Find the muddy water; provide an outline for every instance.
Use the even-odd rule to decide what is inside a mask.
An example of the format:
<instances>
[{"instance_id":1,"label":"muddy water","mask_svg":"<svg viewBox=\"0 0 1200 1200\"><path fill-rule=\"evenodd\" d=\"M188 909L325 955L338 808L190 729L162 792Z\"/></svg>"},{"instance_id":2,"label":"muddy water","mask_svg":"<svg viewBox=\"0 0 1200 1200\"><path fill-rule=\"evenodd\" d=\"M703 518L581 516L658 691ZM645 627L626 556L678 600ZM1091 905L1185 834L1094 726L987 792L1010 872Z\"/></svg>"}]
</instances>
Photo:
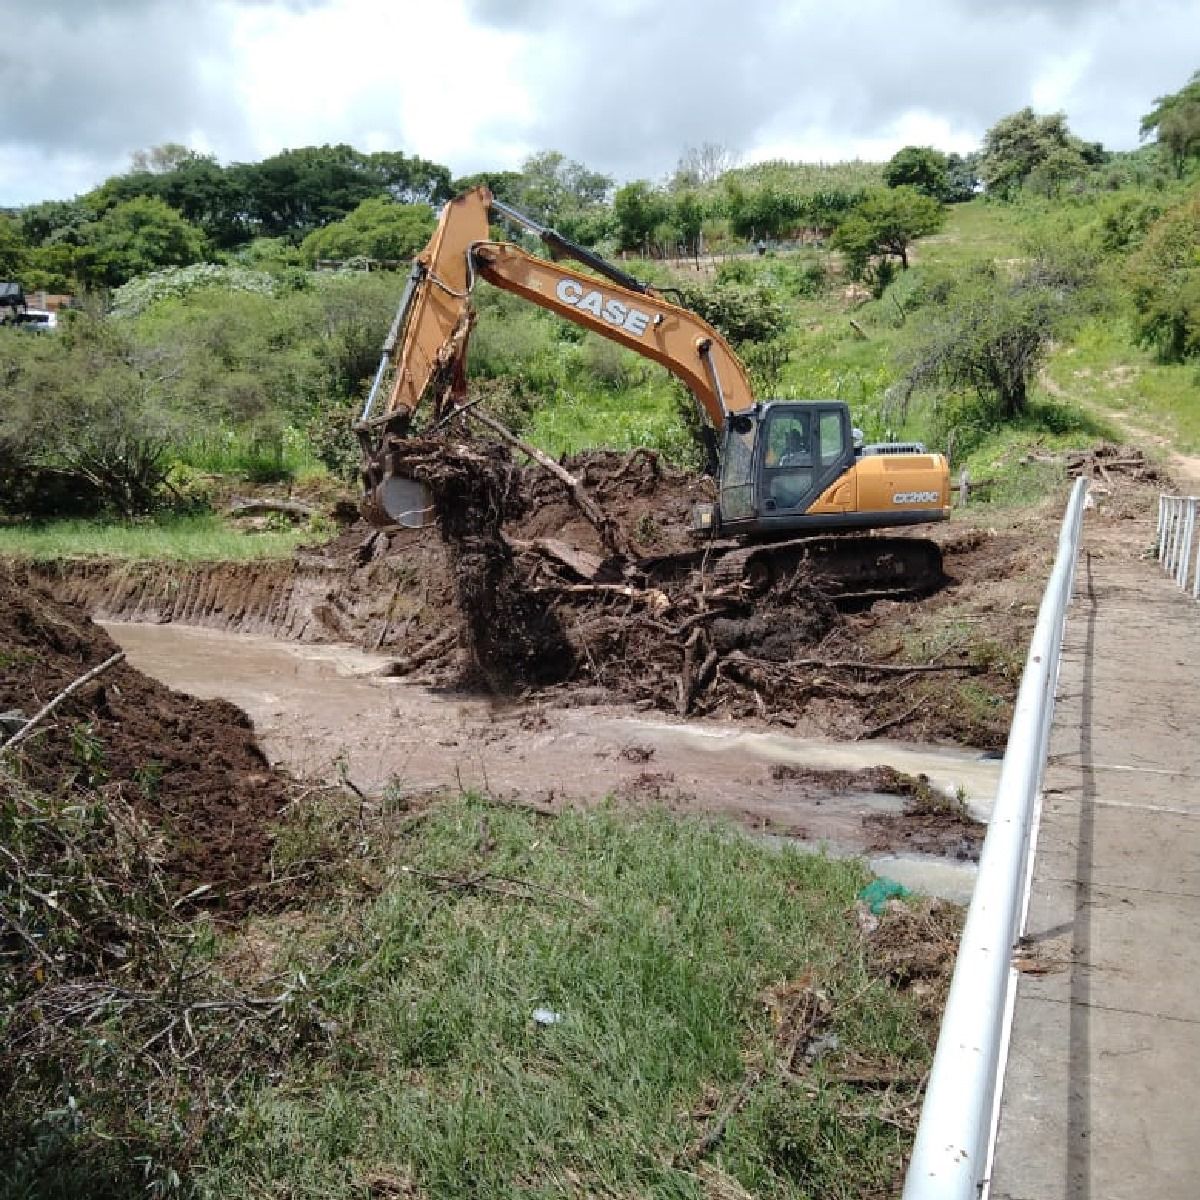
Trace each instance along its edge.
<instances>
[{"instance_id":1,"label":"muddy water","mask_svg":"<svg viewBox=\"0 0 1200 1200\"><path fill-rule=\"evenodd\" d=\"M673 722L616 705L565 709L537 703L504 703L429 689L372 675L389 659L347 647L288 643L268 638L184 626L109 623L105 626L135 666L173 687L203 697L224 697L252 716L267 755L298 773L326 776L339 760L357 785L367 791L393 783L414 790L450 784L546 804L598 802L611 795L633 803L656 802L677 810L724 813L753 829L824 845L834 852L855 853L864 845L863 816L902 807L898 797L869 794L828 794L808 781L778 777L781 764L805 770L847 770L884 765L912 774L924 773L947 794L963 794L975 814L986 819L1000 764L971 752L879 741L839 744L713 721ZM891 877L959 900L969 893L972 867L903 857L889 859Z\"/></svg>"}]
</instances>

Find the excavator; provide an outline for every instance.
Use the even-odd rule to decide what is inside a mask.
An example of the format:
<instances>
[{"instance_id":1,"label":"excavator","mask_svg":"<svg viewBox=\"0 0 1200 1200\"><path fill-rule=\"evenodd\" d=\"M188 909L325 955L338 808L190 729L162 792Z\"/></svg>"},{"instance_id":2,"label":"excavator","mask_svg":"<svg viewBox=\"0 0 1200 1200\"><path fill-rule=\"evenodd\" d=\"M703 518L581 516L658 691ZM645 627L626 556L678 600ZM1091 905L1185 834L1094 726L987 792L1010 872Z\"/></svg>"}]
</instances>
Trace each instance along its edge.
<instances>
[{"instance_id":1,"label":"excavator","mask_svg":"<svg viewBox=\"0 0 1200 1200\"><path fill-rule=\"evenodd\" d=\"M405 475L396 447L413 433L418 407L431 395L428 429L441 428L466 400L466 353L474 315L470 296L480 280L527 300L662 365L685 385L700 408L709 444L717 449L716 501L695 506L691 528L701 548L693 558L722 582L743 582L759 590L805 563L841 591L865 597L921 594L943 582L940 548L929 539L871 531L946 520L951 507L947 459L916 443L863 445L845 403L837 401L756 400L745 368L721 334L697 314L670 302L657 290L477 187L446 203L429 244L415 258L355 432L362 448L363 513L376 526L419 526L432 521L432 500L423 484ZM491 221L507 219L540 239L551 257L541 258L514 242L492 239ZM391 379L385 403L378 402L384 379ZM569 258L587 270L562 265Z\"/></svg>"}]
</instances>

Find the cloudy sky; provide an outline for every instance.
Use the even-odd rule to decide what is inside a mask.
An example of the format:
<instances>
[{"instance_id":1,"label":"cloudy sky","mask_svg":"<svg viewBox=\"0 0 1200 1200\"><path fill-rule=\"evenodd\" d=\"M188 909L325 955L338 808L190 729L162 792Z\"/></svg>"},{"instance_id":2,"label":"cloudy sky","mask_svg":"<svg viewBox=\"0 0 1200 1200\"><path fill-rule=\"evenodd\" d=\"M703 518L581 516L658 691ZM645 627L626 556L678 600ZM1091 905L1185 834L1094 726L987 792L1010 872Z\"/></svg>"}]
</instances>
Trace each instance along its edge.
<instances>
[{"instance_id":1,"label":"cloudy sky","mask_svg":"<svg viewBox=\"0 0 1200 1200\"><path fill-rule=\"evenodd\" d=\"M60 0L56 3L0 0L0 207L74 195L127 168L132 151L178 141L227 161L254 161L288 147L345 141L363 150L399 149L447 164L456 173L517 165L528 153L553 147L621 180L665 177L687 145L721 142L749 162L769 156L823 160L885 157L911 142L967 152L998 117L1028 104L1040 111L1065 110L1075 133L1117 149L1137 145L1137 122L1157 95L1180 88L1200 65L1199 0L585 0Z\"/></svg>"}]
</instances>

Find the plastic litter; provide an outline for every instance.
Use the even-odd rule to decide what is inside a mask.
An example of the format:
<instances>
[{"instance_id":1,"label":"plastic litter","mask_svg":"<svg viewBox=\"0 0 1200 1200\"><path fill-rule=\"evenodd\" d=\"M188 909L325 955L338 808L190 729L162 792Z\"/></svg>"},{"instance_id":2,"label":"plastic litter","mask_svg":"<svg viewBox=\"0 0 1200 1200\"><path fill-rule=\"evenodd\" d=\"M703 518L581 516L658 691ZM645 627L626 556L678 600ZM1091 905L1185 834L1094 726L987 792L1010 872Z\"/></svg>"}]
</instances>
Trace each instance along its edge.
<instances>
[{"instance_id":1,"label":"plastic litter","mask_svg":"<svg viewBox=\"0 0 1200 1200\"><path fill-rule=\"evenodd\" d=\"M873 915L881 915L889 899L909 897L912 891L893 879L878 877L865 886L857 895L868 907Z\"/></svg>"},{"instance_id":2,"label":"plastic litter","mask_svg":"<svg viewBox=\"0 0 1200 1200\"><path fill-rule=\"evenodd\" d=\"M550 1026L558 1023L563 1020L563 1014L544 1007L539 1007L534 1009L531 1015L534 1022L541 1027Z\"/></svg>"}]
</instances>

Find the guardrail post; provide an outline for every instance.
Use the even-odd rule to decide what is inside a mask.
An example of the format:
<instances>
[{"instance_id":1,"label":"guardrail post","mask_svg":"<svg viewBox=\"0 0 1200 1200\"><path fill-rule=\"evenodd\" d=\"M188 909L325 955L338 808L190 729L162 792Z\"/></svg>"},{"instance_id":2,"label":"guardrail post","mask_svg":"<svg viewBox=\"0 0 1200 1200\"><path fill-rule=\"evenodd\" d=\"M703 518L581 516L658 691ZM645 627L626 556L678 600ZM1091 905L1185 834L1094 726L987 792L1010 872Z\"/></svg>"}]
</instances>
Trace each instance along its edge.
<instances>
[{"instance_id":1,"label":"guardrail post","mask_svg":"<svg viewBox=\"0 0 1200 1200\"><path fill-rule=\"evenodd\" d=\"M1178 498L1172 498L1172 530L1171 541L1166 565L1169 573L1174 576L1177 567L1181 545L1182 529L1182 500Z\"/></svg>"},{"instance_id":2,"label":"guardrail post","mask_svg":"<svg viewBox=\"0 0 1200 1200\"><path fill-rule=\"evenodd\" d=\"M1185 503L1184 531L1182 552L1177 579L1180 588L1186 588L1188 569L1191 561L1196 512L1196 498L1190 497Z\"/></svg>"},{"instance_id":3,"label":"guardrail post","mask_svg":"<svg viewBox=\"0 0 1200 1200\"><path fill-rule=\"evenodd\" d=\"M1003 1075L1001 1053L1009 1028L1016 973L1012 965L1012 949L1023 927L1028 884L1034 808L1046 757L1067 604L1069 600L1082 521L1086 481L1078 479L1062 523L1055 563L1042 601L1019 690L990 824L982 849L978 874L961 941L903 1194L904 1200L977 1200L986 1180Z\"/></svg>"}]
</instances>

